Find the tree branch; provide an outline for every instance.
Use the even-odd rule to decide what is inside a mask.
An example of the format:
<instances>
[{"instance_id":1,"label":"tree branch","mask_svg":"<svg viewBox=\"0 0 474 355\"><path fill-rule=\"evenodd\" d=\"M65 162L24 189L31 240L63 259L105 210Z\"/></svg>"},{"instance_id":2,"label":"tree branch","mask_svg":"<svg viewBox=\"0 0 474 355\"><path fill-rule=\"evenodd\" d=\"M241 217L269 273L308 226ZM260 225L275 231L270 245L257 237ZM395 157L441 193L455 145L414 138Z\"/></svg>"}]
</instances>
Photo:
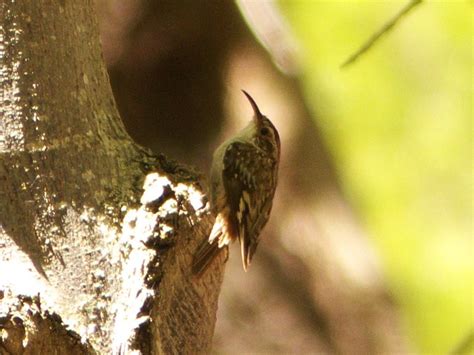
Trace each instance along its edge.
<instances>
[{"instance_id":1,"label":"tree branch","mask_svg":"<svg viewBox=\"0 0 474 355\"><path fill-rule=\"evenodd\" d=\"M389 31L395 26L397 22L417 5L421 3L424 0L410 0L408 4L403 7L394 17L387 22L365 42L360 48L341 64L341 68L344 68L352 64L362 55L372 47L380 38L383 35Z\"/></svg>"}]
</instances>

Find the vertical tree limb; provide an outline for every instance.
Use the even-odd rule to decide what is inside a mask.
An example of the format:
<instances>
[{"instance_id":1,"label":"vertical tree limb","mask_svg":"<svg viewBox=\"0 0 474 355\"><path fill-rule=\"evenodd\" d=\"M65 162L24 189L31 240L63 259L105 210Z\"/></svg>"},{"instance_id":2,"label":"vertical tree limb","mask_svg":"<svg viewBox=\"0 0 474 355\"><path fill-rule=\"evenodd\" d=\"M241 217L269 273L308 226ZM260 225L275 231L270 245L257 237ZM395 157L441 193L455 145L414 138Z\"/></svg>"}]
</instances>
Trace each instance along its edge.
<instances>
[{"instance_id":1,"label":"vertical tree limb","mask_svg":"<svg viewBox=\"0 0 474 355\"><path fill-rule=\"evenodd\" d=\"M30 1L5 1L0 4L1 25L0 33L0 349L10 352L43 353L126 353L132 349L150 353L205 351L210 348L224 263L216 263L214 272L200 280L193 279L188 268L195 247L205 238L211 226L205 198L196 175L184 167L160 157L155 157L136 145L126 133L116 109L102 57L93 1Z\"/></svg>"}]
</instances>

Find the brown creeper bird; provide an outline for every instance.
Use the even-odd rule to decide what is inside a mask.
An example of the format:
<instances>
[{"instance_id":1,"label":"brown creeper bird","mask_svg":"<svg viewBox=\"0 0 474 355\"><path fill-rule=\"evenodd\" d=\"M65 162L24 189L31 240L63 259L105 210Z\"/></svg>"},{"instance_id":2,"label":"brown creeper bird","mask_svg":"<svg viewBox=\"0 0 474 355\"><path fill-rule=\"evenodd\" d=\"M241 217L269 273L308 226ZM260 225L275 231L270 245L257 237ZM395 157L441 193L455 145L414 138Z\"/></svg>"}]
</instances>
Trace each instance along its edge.
<instances>
[{"instance_id":1,"label":"brown creeper bird","mask_svg":"<svg viewBox=\"0 0 474 355\"><path fill-rule=\"evenodd\" d=\"M236 240L240 242L243 267L246 272L259 242L260 232L268 221L276 188L280 153L280 140L278 132L270 120L261 113L254 100L247 92L243 91L253 108L254 116L251 122L235 136L221 144L214 153L210 179L210 199L211 209L216 217L212 230L208 239L198 250L194 257L193 270L194 274L202 274L220 252L228 246L230 242Z\"/></svg>"}]
</instances>

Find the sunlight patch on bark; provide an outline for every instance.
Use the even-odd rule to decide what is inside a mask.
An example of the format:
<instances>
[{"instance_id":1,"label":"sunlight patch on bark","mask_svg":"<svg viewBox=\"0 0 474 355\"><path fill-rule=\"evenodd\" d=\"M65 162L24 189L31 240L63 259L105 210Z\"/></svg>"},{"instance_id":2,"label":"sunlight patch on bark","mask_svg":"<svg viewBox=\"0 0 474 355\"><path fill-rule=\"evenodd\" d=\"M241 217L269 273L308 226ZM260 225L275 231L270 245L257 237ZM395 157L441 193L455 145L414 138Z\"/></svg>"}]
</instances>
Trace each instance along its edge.
<instances>
[{"instance_id":1,"label":"sunlight patch on bark","mask_svg":"<svg viewBox=\"0 0 474 355\"><path fill-rule=\"evenodd\" d=\"M44 293L48 288L46 280L39 275L27 254L22 251L8 236L0 224L0 248L2 252L0 254L0 291L5 292L2 298L8 299L7 289L9 294L31 296L31 297ZM6 305L5 302L0 302L0 318ZM46 303L51 303L53 300L44 299ZM50 292L47 296L51 297L53 296Z\"/></svg>"},{"instance_id":2,"label":"sunlight patch on bark","mask_svg":"<svg viewBox=\"0 0 474 355\"><path fill-rule=\"evenodd\" d=\"M0 86L2 90L0 93L0 153L9 151L22 149L24 145L24 141L23 126L19 118L22 112L22 108L20 104L20 91L19 87L20 75L19 69L21 64L23 55L21 51L16 48L20 40L22 32L21 28L15 27L16 24L13 20L13 26L9 27L0 24ZM8 10L2 10L7 12L8 17Z\"/></svg>"}]
</instances>

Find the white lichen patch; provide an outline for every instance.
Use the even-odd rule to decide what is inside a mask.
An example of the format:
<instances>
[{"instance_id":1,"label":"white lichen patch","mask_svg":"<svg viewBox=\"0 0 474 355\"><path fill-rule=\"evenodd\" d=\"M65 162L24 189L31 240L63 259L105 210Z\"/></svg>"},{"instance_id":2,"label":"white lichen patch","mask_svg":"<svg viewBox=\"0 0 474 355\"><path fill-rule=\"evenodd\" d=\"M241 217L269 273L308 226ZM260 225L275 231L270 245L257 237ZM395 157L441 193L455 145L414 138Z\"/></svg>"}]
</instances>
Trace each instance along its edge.
<instances>
[{"instance_id":1,"label":"white lichen patch","mask_svg":"<svg viewBox=\"0 0 474 355\"><path fill-rule=\"evenodd\" d=\"M163 194L166 186L172 186L172 184L168 178L161 176L157 173L152 173L147 175L144 182L143 187L144 192L140 200L143 205L148 204L159 199Z\"/></svg>"},{"instance_id":2,"label":"white lichen patch","mask_svg":"<svg viewBox=\"0 0 474 355\"><path fill-rule=\"evenodd\" d=\"M169 214L174 214L178 212L178 202L174 199L168 199L161 205L160 210L161 213L160 214L164 216L164 215Z\"/></svg>"},{"instance_id":3,"label":"white lichen patch","mask_svg":"<svg viewBox=\"0 0 474 355\"><path fill-rule=\"evenodd\" d=\"M172 235L174 231L174 229L173 227L163 223L161 223L159 227L160 234L160 238L163 239L165 239Z\"/></svg>"},{"instance_id":4,"label":"white lichen patch","mask_svg":"<svg viewBox=\"0 0 474 355\"><path fill-rule=\"evenodd\" d=\"M141 311L146 299L153 296L154 292L144 284L149 265L156 256L156 251L146 246L146 242L154 236L158 221L158 213L148 210L147 205L162 198L167 186L171 187L172 183L167 178L155 173L151 173L145 179L143 187L144 191L140 199L142 206L137 209L128 209L122 224L122 233L119 244L113 256L113 262L122 265L121 279L123 286L116 300L115 321L113 332L113 342L112 346L114 355L127 353L128 339L132 338L138 326L148 320L147 316L140 315ZM164 202L172 201L171 199Z\"/></svg>"},{"instance_id":5,"label":"white lichen patch","mask_svg":"<svg viewBox=\"0 0 474 355\"><path fill-rule=\"evenodd\" d=\"M205 197L203 193L191 184L187 184L183 183L173 184L168 178L161 176L157 173L151 173L146 176L145 181L143 186L144 192L141 199L141 204L149 204L161 198L164 192L167 187L173 190L178 200L183 200L188 201L193 208L198 214L202 212L206 206L205 201ZM176 199L171 199L166 201L164 206L161 207L164 209L173 209L178 208L173 203L168 201L176 201Z\"/></svg>"},{"instance_id":6,"label":"white lichen patch","mask_svg":"<svg viewBox=\"0 0 474 355\"><path fill-rule=\"evenodd\" d=\"M151 173L146 176L143 187L144 191L140 199L142 206L137 209L128 209L122 224L122 235L120 239L120 247L114 255L116 259L122 266L122 282L126 285L119 296L116 303L117 307L113 335L113 354L120 354L128 353L128 340L132 339L138 326L142 323L149 320L147 316L142 315L142 308L148 298L154 296L154 291L144 283L151 263L157 263L156 251L146 246L147 242L152 238L156 238L158 233L161 240L170 237L174 231L173 225L163 222L159 223L160 219L178 214L181 210L178 201L188 201L195 210L201 210L205 206L203 194L194 187L182 183L175 185L167 178L156 173Z\"/></svg>"},{"instance_id":7,"label":"white lichen patch","mask_svg":"<svg viewBox=\"0 0 474 355\"><path fill-rule=\"evenodd\" d=\"M141 209L132 209L128 211L124 218L123 225L122 234L120 242L133 248L134 248L146 242L152 234L157 222L156 221L156 215L144 209L140 208Z\"/></svg>"},{"instance_id":8,"label":"white lichen patch","mask_svg":"<svg viewBox=\"0 0 474 355\"><path fill-rule=\"evenodd\" d=\"M193 186L182 183L179 183L176 187L176 194L181 196L185 199L189 201L191 205L198 215L201 213L205 206L204 198L204 194Z\"/></svg>"},{"instance_id":9,"label":"white lichen patch","mask_svg":"<svg viewBox=\"0 0 474 355\"><path fill-rule=\"evenodd\" d=\"M156 251L147 247L144 243L153 235L157 220L156 214L148 211L142 206L140 209L129 209L123 221L122 234L118 248L114 254L114 259L122 265L121 280L122 284L121 291L116 298L114 311L115 315L115 322L113 332L113 342L112 346L114 354L120 354L125 353L124 348L140 324L148 319L147 317L139 316L142 308L147 298L153 296L154 291L146 286L144 282L148 269L150 263L156 255Z\"/></svg>"}]
</instances>

